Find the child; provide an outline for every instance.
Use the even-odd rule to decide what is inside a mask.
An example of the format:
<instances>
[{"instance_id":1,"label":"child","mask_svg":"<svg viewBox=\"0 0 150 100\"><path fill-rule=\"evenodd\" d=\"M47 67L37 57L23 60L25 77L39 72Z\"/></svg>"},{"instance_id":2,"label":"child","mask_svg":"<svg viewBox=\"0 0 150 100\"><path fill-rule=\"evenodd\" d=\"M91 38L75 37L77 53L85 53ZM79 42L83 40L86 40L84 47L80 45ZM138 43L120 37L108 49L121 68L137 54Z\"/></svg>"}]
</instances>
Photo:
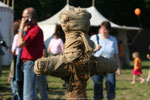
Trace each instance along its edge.
<instances>
[{"instance_id":1,"label":"child","mask_svg":"<svg viewBox=\"0 0 150 100\"><path fill-rule=\"evenodd\" d=\"M139 57L139 53L138 52L134 52L132 56L133 56L134 62L133 75L133 79L131 83L134 84L135 84L136 78L137 75L140 79L140 82L143 83L144 83L145 79L139 75L143 74L142 73L141 64L141 59Z\"/></svg>"}]
</instances>

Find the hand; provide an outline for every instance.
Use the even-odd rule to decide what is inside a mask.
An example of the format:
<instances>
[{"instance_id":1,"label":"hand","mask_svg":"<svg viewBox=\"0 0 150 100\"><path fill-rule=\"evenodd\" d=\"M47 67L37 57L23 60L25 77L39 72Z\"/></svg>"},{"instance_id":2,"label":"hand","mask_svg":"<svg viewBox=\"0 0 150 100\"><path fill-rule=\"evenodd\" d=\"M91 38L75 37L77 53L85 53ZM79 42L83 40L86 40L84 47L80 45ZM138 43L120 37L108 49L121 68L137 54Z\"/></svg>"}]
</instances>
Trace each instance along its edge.
<instances>
[{"instance_id":1,"label":"hand","mask_svg":"<svg viewBox=\"0 0 150 100\"><path fill-rule=\"evenodd\" d=\"M97 51L102 47L99 45L98 44L94 50L96 52Z\"/></svg>"},{"instance_id":2,"label":"hand","mask_svg":"<svg viewBox=\"0 0 150 100\"><path fill-rule=\"evenodd\" d=\"M121 68L118 68L116 72L118 76L120 76L121 70Z\"/></svg>"},{"instance_id":3,"label":"hand","mask_svg":"<svg viewBox=\"0 0 150 100\"><path fill-rule=\"evenodd\" d=\"M29 26L31 25L28 25L29 21L28 22L29 17L22 17L20 25L20 29L24 30L25 26ZM27 28L28 28L29 27L27 27Z\"/></svg>"},{"instance_id":4,"label":"hand","mask_svg":"<svg viewBox=\"0 0 150 100\"><path fill-rule=\"evenodd\" d=\"M10 83L11 78L9 73L8 78L8 83Z\"/></svg>"},{"instance_id":5,"label":"hand","mask_svg":"<svg viewBox=\"0 0 150 100\"><path fill-rule=\"evenodd\" d=\"M19 29L24 30L25 24L27 20L26 18L22 18L21 20Z\"/></svg>"},{"instance_id":6,"label":"hand","mask_svg":"<svg viewBox=\"0 0 150 100\"><path fill-rule=\"evenodd\" d=\"M147 53L147 58L150 59L150 55L148 54Z\"/></svg>"}]
</instances>

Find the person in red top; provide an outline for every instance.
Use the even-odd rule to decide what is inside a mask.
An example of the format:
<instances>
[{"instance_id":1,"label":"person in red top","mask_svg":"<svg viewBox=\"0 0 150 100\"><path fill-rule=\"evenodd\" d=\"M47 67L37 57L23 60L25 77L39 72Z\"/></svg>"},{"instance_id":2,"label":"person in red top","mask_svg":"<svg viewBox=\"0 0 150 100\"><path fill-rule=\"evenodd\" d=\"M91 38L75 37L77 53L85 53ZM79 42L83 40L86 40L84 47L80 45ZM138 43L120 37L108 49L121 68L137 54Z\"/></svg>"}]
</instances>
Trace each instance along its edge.
<instances>
[{"instance_id":1,"label":"person in red top","mask_svg":"<svg viewBox=\"0 0 150 100\"><path fill-rule=\"evenodd\" d=\"M142 74L141 61L141 59L139 57L139 53L138 52L134 52L132 56L133 56L134 62L133 74L133 78L131 83L134 84L135 84L136 79L136 75L137 77L138 75L142 84L145 80L144 78L140 76Z\"/></svg>"},{"instance_id":2,"label":"person in red top","mask_svg":"<svg viewBox=\"0 0 150 100\"><path fill-rule=\"evenodd\" d=\"M119 56L121 64L122 67L124 64L124 48L122 40L121 42L120 40L118 44L119 52Z\"/></svg>"},{"instance_id":3,"label":"person in red top","mask_svg":"<svg viewBox=\"0 0 150 100\"><path fill-rule=\"evenodd\" d=\"M43 33L42 31L37 24L37 17L36 10L34 8L30 7L25 9L24 10L22 16L21 23L18 31L19 33L17 46L22 48L21 59L23 61L24 79L23 96L23 100L37 100L35 92L36 76L34 72L33 71L34 64L35 60L42 57L43 53L44 46Z\"/></svg>"}]
</instances>

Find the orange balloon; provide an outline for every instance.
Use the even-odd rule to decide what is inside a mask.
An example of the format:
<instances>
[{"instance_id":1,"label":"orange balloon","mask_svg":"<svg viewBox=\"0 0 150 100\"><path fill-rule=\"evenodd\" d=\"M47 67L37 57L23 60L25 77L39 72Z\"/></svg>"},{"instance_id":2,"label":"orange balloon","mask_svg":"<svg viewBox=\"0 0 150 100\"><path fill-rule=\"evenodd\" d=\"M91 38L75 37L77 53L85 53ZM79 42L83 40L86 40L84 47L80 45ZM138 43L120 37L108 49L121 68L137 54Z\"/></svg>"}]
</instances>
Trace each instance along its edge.
<instances>
[{"instance_id":1,"label":"orange balloon","mask_svg":"<svg viewBox=\"0 0 150 100\"><path fill-rule=\"evenodd\" d=\"M136 8L134 12L138 17L141 13L141 10L138 8Z\"/></svg>"}]
</instances>

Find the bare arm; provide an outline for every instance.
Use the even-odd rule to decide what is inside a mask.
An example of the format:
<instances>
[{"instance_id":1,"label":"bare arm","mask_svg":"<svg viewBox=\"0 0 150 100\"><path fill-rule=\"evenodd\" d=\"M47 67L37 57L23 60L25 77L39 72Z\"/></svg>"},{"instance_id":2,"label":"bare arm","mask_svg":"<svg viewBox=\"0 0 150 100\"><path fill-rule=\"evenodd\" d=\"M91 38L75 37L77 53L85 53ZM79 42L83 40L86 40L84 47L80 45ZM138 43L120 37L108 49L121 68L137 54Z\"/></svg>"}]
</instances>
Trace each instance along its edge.
<instances>
[{"instance_id":1,"label":"bare arm","mask_svg":"<svg viewBox=\"0 0 150 100\"><path fill-rule=\"evenodd\" d=\"M48 55L50 52L50 48L48 48L47 51Z\"/></svg>"},{"instance_id":2,"label":"bare arm","mask_svg":"<svg viewBox=\"0 0 150 100\"><path fill-rule=\"evenodd\" d=\"M62 53L64 49L64 46L62 46L61 50L62 48Z\"/></svg>"},{"instance_id":3,"label":"bare arm","mask_svg":"<svg viewBox=\"0 0 150 100\"><path fill-rule=\"evenodd\" d=\"M94 50L95 53L97 51L101 48L100 45L97 45L95 49Z\"/></svg>"},{"instance_id":4,"label":"bare arm","mask_svg":"<svg viewBox=\"0 0 150 100\"><path fill-rule=\"evenodd\" d=\"M23 32L19 32L18 41L17 45L18 47L22 47L26 44L25 43L23 39Z\"/></svg>"},{"instance_id":5,"label":"bare arm","mask_svg":"<svg viewBox=\"0 0 150 100\"><path fill-rule=\"evenodd\" d=\"M15 55L16 50L14 51L11 50L12 55Z\"/></svg>"},{"instance_id":6,"label":"bare arm","mask_svg":"<svg viewBox=\"0 0 150 100\"><path fill-rule=\"evenodd\" d=\"M119 55L118 54L114 54L114 56L117 61L118 65L117 74L120 75L121 67L120 58L119 60Z\"/></svg>"},{"instance_id":7,"label":"bare arm","mask_svg":"<svg viewBox=\"0 0 150 100\"><path fill-rule=\"evenodd\" d=\"M23 39L23 36L24 32L28 29L26 25L25 27L25 23L27 19L22 18L18 32L18 40L17 47L22 47L26 44L25 43Z\"/></svg>"}]
</instances>

